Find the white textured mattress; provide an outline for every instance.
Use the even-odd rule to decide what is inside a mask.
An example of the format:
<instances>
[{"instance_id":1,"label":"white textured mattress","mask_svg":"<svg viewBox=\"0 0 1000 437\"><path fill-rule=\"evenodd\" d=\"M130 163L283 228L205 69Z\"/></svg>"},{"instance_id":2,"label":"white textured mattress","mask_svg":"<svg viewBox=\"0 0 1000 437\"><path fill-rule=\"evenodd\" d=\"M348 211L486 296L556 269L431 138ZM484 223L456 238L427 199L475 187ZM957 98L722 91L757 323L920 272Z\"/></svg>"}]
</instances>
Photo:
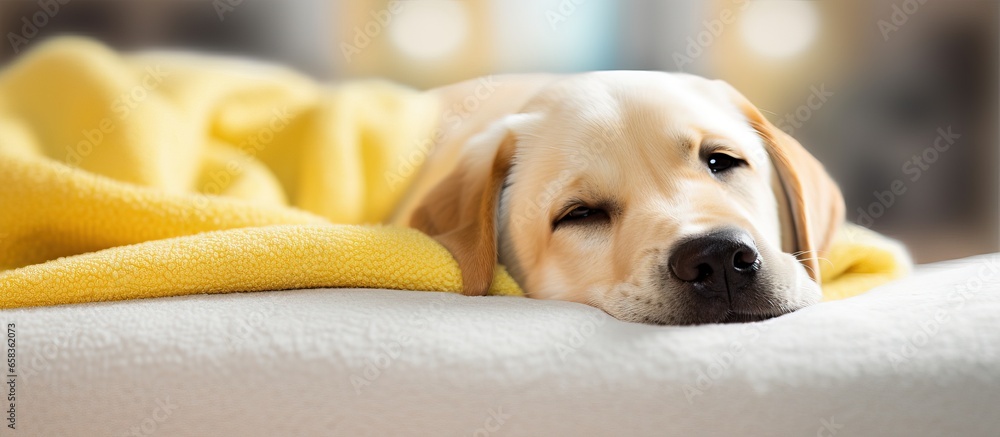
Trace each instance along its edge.
<instances>
[{"instance_id":1,"label":"white textured mattress","mask_svg":"<svg viewBox=\"0 0 1000 437\"><path fill-rule=\"evenodd\" d=\"M477 435L667 435L912 436L916 435L993 436L1000 434L1000 254L920 267L916 275L853 299L822 304L779 318L755 324L664 327L619 322L595 309L580 304L501 297L472 298L436 293L372 290L305 290L158 299L5 311L0 314L2 323L15 323L17 375L15 385L16 433L5 427L0 435L241 435Z\"/></svg>"}]
</instances>

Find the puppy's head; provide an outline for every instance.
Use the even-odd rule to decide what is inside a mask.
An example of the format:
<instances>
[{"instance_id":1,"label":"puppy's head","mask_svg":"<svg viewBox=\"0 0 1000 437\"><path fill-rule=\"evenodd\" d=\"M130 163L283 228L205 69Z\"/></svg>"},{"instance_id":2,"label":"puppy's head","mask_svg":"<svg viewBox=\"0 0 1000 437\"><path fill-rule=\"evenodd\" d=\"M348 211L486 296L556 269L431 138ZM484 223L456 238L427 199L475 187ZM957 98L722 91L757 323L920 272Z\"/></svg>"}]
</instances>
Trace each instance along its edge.
<instances>
[{"instance_id":1,"label":"puppy's head","mask_svg":"<svg viewBox=\"0 0 1000 437\"><path fill-rule=\"evenodd\" d=\"M792 311L820 300L818 260L842 219L844 201L821 165L796 141L773 126L745 98L724 83L687 75L647 72L601 72L568 77L546 87L517 114L507 116L467 142L458 168L423 199L410 224L440 240L460 262L466 294L484 294L489 287L496 261L502 262L531 297L575 301L593 305L622 320L669 324L685 324L759 320Z\"/></svg>"}]
</instances>

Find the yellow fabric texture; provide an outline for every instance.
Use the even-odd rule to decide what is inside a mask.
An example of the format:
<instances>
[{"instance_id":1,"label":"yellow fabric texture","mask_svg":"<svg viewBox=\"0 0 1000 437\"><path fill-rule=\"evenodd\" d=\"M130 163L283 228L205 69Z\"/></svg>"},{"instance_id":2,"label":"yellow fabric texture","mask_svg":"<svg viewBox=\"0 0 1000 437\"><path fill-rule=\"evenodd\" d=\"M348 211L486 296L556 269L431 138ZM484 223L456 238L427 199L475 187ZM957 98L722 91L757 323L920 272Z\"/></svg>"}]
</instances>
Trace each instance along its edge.
<instances>
[{"instance_id":1,"label":"yellow fabric texture","mask_svg":"<svg viewBox=\"0 0 1000 437\"><path fill-rule=\"evenodd\" d=\"M878 286L908 274L912 267L912 262L904 246L894 240L885 237L875 232L854 224L846 224L838 233L832 245L819 261L820 266L823 300L827 301L843 299L861 294Z\"/></svg>"},{"instance_id":2,"label":"yellow fabric texture","mask_svg":"<svg viewBox=\"0 0 1000 437\"><path fill-rule=\"evenodd\" d=\"M417 231L369 224L381 222L404 193L423 141L428 139L438 105L417 91L383 82L357 82L326 86L284 69L241 61L176 54L120 55L99 44L72 37L47 43L0 72L0 271L0 308L100 301L193 294L317 287L365 287L459 292L462 280L456 263L444 247ZM521 295L519 288L501 268L490 294Z\"/></svg>"},{"instance_id":3,"label":"yellow fabric texture","mask_svg":"<svg viewBox=\"0 0 1000 437\"><path fill-rule=\"evenodd\" d=\"M46 43L0 72L0 308L7 308L197 294L321 287L360 287L460 292L461 276L457 264L444 247L417 231L378 225L405 192L431 131L438 104L415 90L375 80L323 85L288 70L237 60L180 54L122 55L87 39L65 38ZM835 268L822 270L840 298L860 293L894 275L885 273L898 268L875 247L856 241L828 256ZM502 267L499 268L490 295L524 295Z\"/></svg>"}]
</instances>

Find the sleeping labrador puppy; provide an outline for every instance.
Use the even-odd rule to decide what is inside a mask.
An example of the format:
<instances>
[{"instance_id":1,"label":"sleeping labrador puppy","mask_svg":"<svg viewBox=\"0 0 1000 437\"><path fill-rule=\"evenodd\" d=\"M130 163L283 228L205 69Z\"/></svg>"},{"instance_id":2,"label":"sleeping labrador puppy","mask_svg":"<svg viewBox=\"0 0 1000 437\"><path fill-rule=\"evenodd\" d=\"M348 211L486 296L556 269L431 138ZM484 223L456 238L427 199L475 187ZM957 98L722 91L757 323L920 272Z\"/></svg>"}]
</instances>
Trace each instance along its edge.
<instances>
[{"instance_id":1,"label":"sleeping labrador puppy","mask_svg":"<svg viewBox=\"0 0 1000 437\"><path fill-rule=\"evenodd\" d=\"M841 193L820 164L797 142L766 120L752 104L726 83L684 74L630 71L609 71L566 76L520 75L475 80L433 90L447 109L476 97L476 111L466 114L442 111L440 138L395 220L432 235L452 253L462 270L465 295L483 295L490 288L496 263L502 263L530 297L573 301L593 305L622 320L662 324L690 324L763 320L796 310L820 301L818 260L842 221L844 209ZM484 92L486 84L496 92Z\"/></svg>"}]
</instances>

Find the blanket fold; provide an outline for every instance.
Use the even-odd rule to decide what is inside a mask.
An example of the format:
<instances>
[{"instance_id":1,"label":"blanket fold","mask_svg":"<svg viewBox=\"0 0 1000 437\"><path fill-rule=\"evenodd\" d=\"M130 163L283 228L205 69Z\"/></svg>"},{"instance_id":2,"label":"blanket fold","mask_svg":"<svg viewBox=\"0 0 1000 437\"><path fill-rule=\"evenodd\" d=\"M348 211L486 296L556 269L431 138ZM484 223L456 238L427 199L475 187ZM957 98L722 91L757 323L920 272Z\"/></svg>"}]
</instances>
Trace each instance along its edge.
<instances>
[{"instance_id":1,"label":"blanket fold","mask_svg":"<svg viewBox=\"0 0 1000 437\"><path fill-rule=\"evenodd\" d=\"M122 55L88 39L61 38L39 46L0 73L0 308L7 308L193 294L317 287L365 287L460 292L462 277L448 251L418 231L379 226L402 196L414 173L409 167L432 131L438 103L421 92L385 82L363 81L326 86L282 68L238 60L173 53ZM904 273L908 264L882 236L861 232L846 240L851 244L833 250L823 270L824 289L832 299L854 295ZM502 267L498 271L490 294L523 295Z\"/></svg>"}]
</instances>

